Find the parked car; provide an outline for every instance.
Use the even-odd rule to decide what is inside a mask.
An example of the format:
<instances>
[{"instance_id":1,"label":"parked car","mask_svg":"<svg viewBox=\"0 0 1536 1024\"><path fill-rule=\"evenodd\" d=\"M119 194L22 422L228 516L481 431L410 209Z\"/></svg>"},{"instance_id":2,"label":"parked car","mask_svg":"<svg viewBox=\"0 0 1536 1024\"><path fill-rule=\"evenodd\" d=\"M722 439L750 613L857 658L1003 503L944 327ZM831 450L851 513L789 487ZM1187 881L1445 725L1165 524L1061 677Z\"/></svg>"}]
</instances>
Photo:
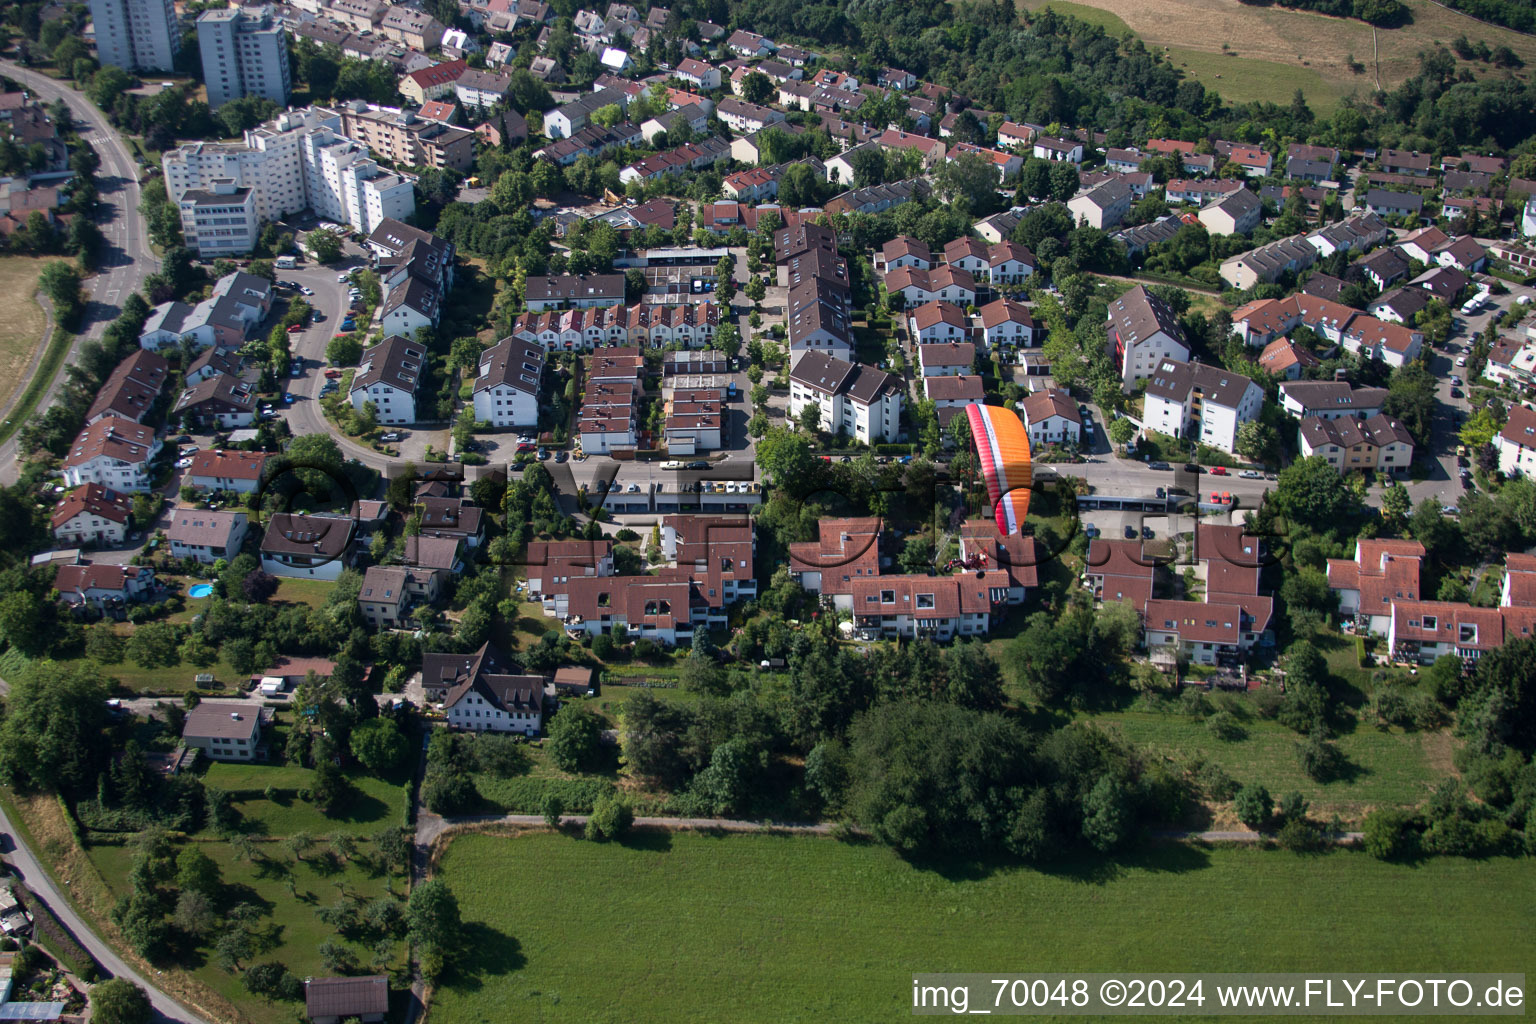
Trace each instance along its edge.
<instances>
[{"instance_id":1,"label":"parked car","mask_svg":"<svg viewBox=\"0 0 1536 1024\"><path fill-rule=\"evenodd\" d=\"M300 285L299 289L302 294L306 296L314 296L314 290L304 285Z\"/></svg>"},{"instance_id":2,"label":"parked car","mask_svg":"<svg viewBox=\"0 0 1536 1024\"><path fill-rule=\"evenodd\" d=\"M300 333L305 330L305 326L301 324L294 324L287 329L287 333L292 334Z\"/></svg>"},{"instance_id":3,"label":"parked car","mask_svg":"<svg viewBox=\"0 0 1536 1024\"><path fill-rule=\"evenodd\" d=\"M565 450L560 450L555 453L554 461L558 464L562 464L569 460L569 452Z\"/></svg>"},{"instance_id":4,"label":"parked car","mask_svg":"<svg viewBox=\"0 0 1536 1024\"><path fill-rule=\"evenodd\" d=\"M1185 464L1184 469L1186 472L1198 474L1202 472L1202 467L1195 463L1191 462Z\"/></svg>"},{"instance_id":5,"label":"parked car","mask_svg":"<svg viewBox=\"0 0 1536 1024\"><path fill-rule=\"evenodd\" d=\"M686 468L690 470L707 470L711 467L707 461L699 460L698 460L687 463Z\"/></svg>"},{"instance_id":6,"label":"parked car","mask_svg":"<svg viewBox=\"0 0 1536 1024\"><path fill-rule=\"evenodd\" d=\"M1136 539L1137 535L1137 529L1135 526L1127 524L1124 528L1124 534L1126 539Z\"/></svg>"},{"instance_id":7,"label":"parked car","mask_svg":"<svg viewBox=\"0 0 1536 1024\"><path fill-rule=\"evenodd\" d=\"M1240 478L1247 479L1262 479L1263 475L1261 472L1252 470L1245 470L1238 474Z\"/></svg>"},{"instance_id":8,"label":"parked car","mask_svg":"<svg viewBox=\"0 0 1536 1024\"><path fill-rule=\"evenodd\" d=\"M550 451L546 448L538 448L537 457L539 461L546 461L550 459L551 455Z\"/></svg>"},{"instance_id":9,"label":"parked car","mask_svg":"<svg viewBox=\"0 0 1536 1024\"><path fill-rule=\"evenodd\" d=\"M324 371L324 377L331 379L338 379L343 376L343 371L340 369L332 367Z\"/></svg>"},{"instance_id":10,"label":"parked car","mask_svg":"<svg viewBox=\"0 0 1536 1024\"><path fill-rule=\"evenodd\" d=\"M387 443L393 443L398 442L402 439L402 435L397 432L389 432L382 435L380 440Z\"/></svg>"},{"instance_id":11,"label":"parked car","mask_svg":"<svg viewBox=\"0 0 1536 1024\"><path fill-rule=\"evenodd\" d=\"M294 396L290 393L285 392L282 397L282 400L285 405L291 405L294 401Z\"/></svg>"},{"instance_id":12,"label":"parked car","mask_svg":"<svg viewBox=\"0 0 1536 1024\"><path fill-rule=\"evenodd\" d=\"M338 274L336 279L338 283L345 283L350 279L351 271L343 272Z\"/></svg>"},{"instance_id":13,"label":"parked car","mask_svg":"<svg viewBox=\"0 0 1536 1024\"><path fill-rule=\"evenodd\" d=\"M1096 538L1100 536L1101 530L1095 525L1091 524L1087 524L1084 528L1085 535L1090 538Z\"/></svg>"},{"instance_id":14,"label":"parked car","mask_svg":"<svg viewBox=\"0 0 1536 1024\"><path fill-rule=\"evenodd\" d=\"M528 441L520 441L517 445L515 451L518 454L525 454L535 451L536 446L532 443Z\"/></svg>"},{"instance_id":15,"label":"parked car","mask_svg":"<svg viewBox=\"0 0 1536 1024\"><path fill-rule=\"evenodd\" d=\"M1209 474L1217 476L1224 476L1228 475L1228 471L1226 467L1222 466L1217 466L1209 468Z\"/></svg>"},{"instance_id":16,"label":"parked car","mask_svg":"<svg viewBox=\"0 0 1536 1024\"><path fill-rule=\"evenodd\" d=\"M1149 468L1158 471L1171 471L1172 468L1170 464L1164 461L1156 461L1149 463Z\"/></svg>"},{"instance_id":17,"label":"parked car","mask_svg":"<svg viewBox=\"0 0 1536 1024\"><path fill-rule=\"evenodd\" d=\"M355 330L355 320L349 317L342 322L341 329L348 332Z\"/></svg>"},{"instance_id":18,"label":"parked car","mask_svg":"<svg viewBox=\"0 0 1536 1024\"><path fill-rule=\"evenodd\" d=\"M1467 359L1465 355L1461 355L1456 358L1455 365L1459 367L1465 367L1467 364Z\"/></svg>"},{"instance_id":19,"label":"parked car","mask_svg":"<svg viewBox=\"0 0 1536 1024\"><path fill-rule=\"evenodd\" d=\"M1452 375L1449 382L1454 386L1460 386L1463 382L1459 375Z\"/></svg>"}]
</instances>

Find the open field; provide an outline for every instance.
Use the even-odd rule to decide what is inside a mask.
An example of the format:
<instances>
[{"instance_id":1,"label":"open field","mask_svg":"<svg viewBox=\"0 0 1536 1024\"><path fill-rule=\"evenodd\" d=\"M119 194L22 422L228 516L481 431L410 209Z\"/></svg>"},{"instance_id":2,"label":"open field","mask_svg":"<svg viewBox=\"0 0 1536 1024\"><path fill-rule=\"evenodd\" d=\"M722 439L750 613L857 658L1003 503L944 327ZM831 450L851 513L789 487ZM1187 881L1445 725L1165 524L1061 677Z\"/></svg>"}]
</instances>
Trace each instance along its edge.
<instances>
[{"instance_id":1,"label":"open field","mask_svg":"<svg viewBox=\"0 0 1536 1024\"><path fill-rule=\"evenodd\" d=\"M1474 963L1487 970L1521 970L1536 949L1525 910L1536 897L1536 876L1522 860L1437 860L1416 868L1382 864L1355 852L1303 858L1277 851L1169 846L1119 862L1086 862L1055 874L997 865L951 865L939 871L913 866L883 847L807 837L642 833L626 844L598 844L543 832L514 838L479 835L457 837L442 858L442 873L457 893L469 936L462 977L437 989L431 1011L433 1024L473 1024L510 1018L549 1021L890 1021L906 1013L912 971L977 971L1001 964L1040 971L1260 970L1410 970L1428 963ZM530 871L538 878L537 910L527 902Z\"/></svg>"},{"instance_id":2,"label":"open field","mask_svg":"<svg viewBox=\"0 0 1536 1024\"><path fill-rule=\"evenodd\" d=\"M1284 104L1300 86L1317 112L1328 113L1342 96L1357 91L1363 96L1375 88L1377 68L1373 64L1372 27L1362 22L1276 7L1247 6L1236 0L1021 0L1030 10L1053 5L1060 13L1083 17L1113 33L1132 31L1152 47L1165 49L1175 65L1228 99L1267 99ZM1536 63L1536 38L1478 22L1424 0L1404 0L1413 12L1414 23L1401 28L1377 30L1381 86L1391 89L1416 72L1418 52L1461 35L1486 40L1490 46L1508 45L1529 65ZM1353 74L1347 65L1350 56L1367 66L1365 74ZM1474 73L1487 70L1487 65L1473 65Z\"/></svg>"},{"instance_id":3,"label":"open field","mask_svg":"<svg viewBox=\"0 0 1536 1024\"><path fill-rule=\"evenodd\" d=\"M1177 713L1129 711L1093 715L1092 722L1151 752L1185 762L1198 754L1225 769L1239 783L1259 782L1276 796L1293 791L1301 792L1312 804L1313 813L1324 820L1336 813L1347 822L1358 821L1371 808L1382 805L1417 805L1427 797L1429 787L1451 774L1449 761L1454 742L1447 731L1426 733L1383 732L1364 724L1335 741L1354 769L1350 775L1321 785L1301 771L1295 749L1302 737L1275 722L1251 719L1242 722L1248 738L1232 742L1220 741L1208 731L1204 719Z\"/></svg>"},{"instance_id":4,"label":"open field","mask_svg":"<svg viewBox=\"0 0 1536 1024\"><path fill-rule=\"evenodd\" d=\"M347 779L358 791L345 809L329 817L296 794L311 785L314 773L312 769L291 766L247 765L216 763L210 765L204 777L205 784L224 790L264 793L270 786L273 798L234 799L231 804L243 819L243 831L255 837L289 836L303 831L320 838L341 834L367 836L391 824L403 824L403 777L393 780L379 778L360 770L346 772Z\"/></svg>"},{"instance_id":5,"label":"open field","mask_svg":"<svg viewBox=\"0 0 1536 1024\"><path fill-rule=\"evenodd\" d=\"M0 323L0 409L6 408L15 396L18 388L28 379L28 370L39 346L43 344L46 319L41 307L34 298L42 270L50 260L17 255L0 258L0 293L11 297L5 318Z\"/></svg>"}]
</instances>

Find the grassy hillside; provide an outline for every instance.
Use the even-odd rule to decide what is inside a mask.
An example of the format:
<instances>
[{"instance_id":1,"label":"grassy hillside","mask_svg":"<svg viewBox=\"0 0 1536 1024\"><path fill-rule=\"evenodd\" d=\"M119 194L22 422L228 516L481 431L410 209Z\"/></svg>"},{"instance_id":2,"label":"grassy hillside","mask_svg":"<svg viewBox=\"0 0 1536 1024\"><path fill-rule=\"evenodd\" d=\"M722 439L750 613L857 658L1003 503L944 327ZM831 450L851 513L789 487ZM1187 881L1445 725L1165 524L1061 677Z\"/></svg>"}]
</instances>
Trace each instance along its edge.
<instances>
[{"instance_id":1,"label":"grassy hillside","mask_svg":"<svg viewBox=\"0 0 1536 1024\"><path fill-rule=\"evenodd\" d=\"M1383 87L1392 88L1417 71L1417 53L1438 43L1447 44L1460 33L1493 46L1508 45L1530 66L1536 65L1536 37L1481 23L1425 0L1403 0L1412 10L1414 22L1402 28L1375 30L1363 22L1276 7L1247 6L1235 0L1020 0L1029 10L1047 6L1102 26L1113 33L1134 32L1150 46L1164 50L1176 66L1229 99L1287 102L1299 86L1318 113L1330 112L1340 97L1354 91L1364 95L1375 89L1378 73ZM1347 65L1350 56L1367 66L1364 74L1354 74ZM1473 64L1474 73L1486 73L1487 65Z\"/></svg>"}]
</instances>

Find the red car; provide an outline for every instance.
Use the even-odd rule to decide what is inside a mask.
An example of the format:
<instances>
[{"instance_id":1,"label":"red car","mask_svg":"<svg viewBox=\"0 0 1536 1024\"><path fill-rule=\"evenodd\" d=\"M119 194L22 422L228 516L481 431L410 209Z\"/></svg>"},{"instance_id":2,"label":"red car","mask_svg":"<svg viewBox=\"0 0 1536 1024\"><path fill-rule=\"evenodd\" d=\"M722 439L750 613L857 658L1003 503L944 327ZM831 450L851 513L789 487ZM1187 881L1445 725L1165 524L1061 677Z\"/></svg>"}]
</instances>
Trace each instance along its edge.
<instances>
[{"instance_id":1,"label":"red car","mask_svg":"<svg viewBox=\"0 0 1536 1024\"><path fill-rule=\"evenodd\" d=\"M522 442L517 445L516 449L516 453L521 454L535 451L537 447L533 444L528 442Z\"/></svg>"},{"instance_id":2,"label":"red car","mask_svg":"<svg viewBox=\"0 0 1536 1024\"><path fill-rule=\"evenodd\" d=\"M1217 476L1224 476L1228 474L1227 468L1222 466L1216 466L1209 469L1209 474Z\"/></svg>"},{"instance_id":3,"label":"red car","mask_svg":"<svg viewBox=\"0 0 1536 1024\"><path fill-rule=\"evenodd\" d=\"M338 379L343 376L343 371L335 368L331 368L324 371L324 376L329 379Z\"/></svg>"},{"instance_id":4,"label":"red car","mask_svg":"<svg viewBox=\"0 0 1536 1024\"><path fill-rule=\"evenodd\" d=\"M287 329L287 333L292 334L301 332L306 328L301 324L296 324L291 326Z\"/></svg>"}]
</instances>

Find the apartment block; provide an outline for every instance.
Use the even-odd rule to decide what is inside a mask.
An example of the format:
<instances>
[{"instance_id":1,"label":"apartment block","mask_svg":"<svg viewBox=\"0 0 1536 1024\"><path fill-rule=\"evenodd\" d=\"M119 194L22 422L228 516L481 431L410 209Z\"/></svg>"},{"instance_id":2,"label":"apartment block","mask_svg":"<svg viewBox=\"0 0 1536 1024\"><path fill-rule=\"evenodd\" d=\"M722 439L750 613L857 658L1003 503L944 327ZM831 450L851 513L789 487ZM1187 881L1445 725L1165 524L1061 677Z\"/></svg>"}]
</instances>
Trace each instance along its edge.
<instances>
[{"instance_id":1,"label":"apartment block","mask_svg":"<svg viewBox=\"0 0 1536 1024\"><path fill-rule=\"evenodd\" d=\"M270 6L207 10L197 18L197 31L209 106L216 109L225 102L247 96L257 96L269 99L281 106L287 105L291 89L291 76L286 37L281 23Z\"/></svg>"},{"instance_id":2,"label":"apartment block","mask_svg":"<svg viewBox=\"0 0 1536 1024\"><path fill-rule=\"evenodd\" d=\"M130 71L139 70L173 71L181 40L172 0L92 0L89 4L100 64L120 67Z\"/></svg>"}]
</instances>

